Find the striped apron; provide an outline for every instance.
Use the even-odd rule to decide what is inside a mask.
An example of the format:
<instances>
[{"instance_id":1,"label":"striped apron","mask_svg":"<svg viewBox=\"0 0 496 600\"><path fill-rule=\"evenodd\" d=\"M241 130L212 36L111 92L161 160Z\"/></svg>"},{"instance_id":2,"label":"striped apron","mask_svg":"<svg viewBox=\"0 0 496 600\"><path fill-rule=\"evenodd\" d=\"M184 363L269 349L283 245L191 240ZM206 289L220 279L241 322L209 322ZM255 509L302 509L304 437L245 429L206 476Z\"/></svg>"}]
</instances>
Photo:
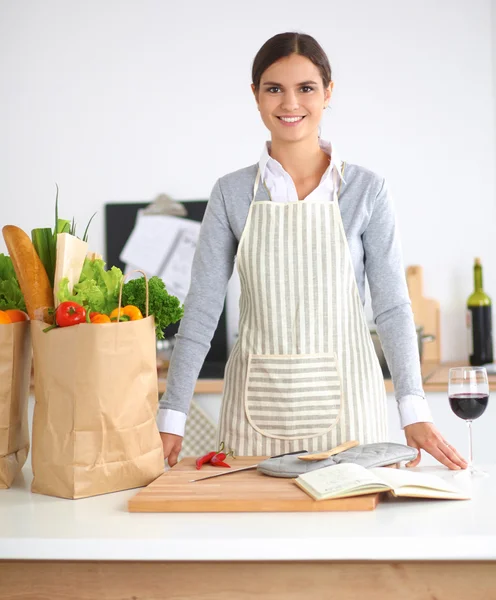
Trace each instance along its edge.
<instances>
[{"instance_id":1,"label":"striped apron","mask_svg":"<svg viewBox=\"0 0 496 600\"><path fill-rule=\"evenodd\" d=\"M236 259L241 289L240 302L239 335L227 362L218 437L238 455L267 456L304 449L311 451L327 450L347 440L357 440L361 443L387 441L386 395L383 377L364 314L338 204L338 182L335 176L333 202L275 202L254 200L261 177L258 171L254 188L254 195L239 244Z\"/></svg>"}]
</instances>

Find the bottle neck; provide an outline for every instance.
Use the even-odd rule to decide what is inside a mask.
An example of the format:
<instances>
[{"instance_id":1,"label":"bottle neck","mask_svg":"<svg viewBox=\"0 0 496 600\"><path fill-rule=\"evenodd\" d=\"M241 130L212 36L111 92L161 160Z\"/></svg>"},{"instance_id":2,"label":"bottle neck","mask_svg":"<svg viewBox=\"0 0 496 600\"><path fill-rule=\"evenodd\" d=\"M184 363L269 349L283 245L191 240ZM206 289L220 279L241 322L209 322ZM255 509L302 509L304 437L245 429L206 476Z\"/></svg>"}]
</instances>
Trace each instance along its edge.
<instances>
[{"instance_id":1,"label":"bottle neck","mask_svg":"<svg viewBox=\"0 0 496 600\"><path fill-rule=\"evenodd\" d=\"M483 291L483 283L482 270L482 266L478 265L477 265L475 266L474 267L474 287L475 291Z\"/></svg>"}]
</instances>

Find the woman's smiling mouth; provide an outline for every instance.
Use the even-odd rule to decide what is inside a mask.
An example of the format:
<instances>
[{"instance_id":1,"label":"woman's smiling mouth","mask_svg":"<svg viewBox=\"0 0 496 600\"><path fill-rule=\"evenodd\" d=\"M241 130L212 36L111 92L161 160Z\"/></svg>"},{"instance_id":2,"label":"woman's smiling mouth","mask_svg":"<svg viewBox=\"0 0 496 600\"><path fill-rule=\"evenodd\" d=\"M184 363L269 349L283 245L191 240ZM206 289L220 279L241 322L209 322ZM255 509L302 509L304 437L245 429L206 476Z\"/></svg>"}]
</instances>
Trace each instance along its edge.
<instances>
[{"instance_id":1,"label":"woman's smiling mouth","mask_svg":"<svg viewBox=\"0 0 496 600\"><path fill-rule=\"evenodd\" d=\"M286 117L280 116L276 117L286 126L294 126L301 122L304 118L304 116Z\"/></svg>"}]
</instances>

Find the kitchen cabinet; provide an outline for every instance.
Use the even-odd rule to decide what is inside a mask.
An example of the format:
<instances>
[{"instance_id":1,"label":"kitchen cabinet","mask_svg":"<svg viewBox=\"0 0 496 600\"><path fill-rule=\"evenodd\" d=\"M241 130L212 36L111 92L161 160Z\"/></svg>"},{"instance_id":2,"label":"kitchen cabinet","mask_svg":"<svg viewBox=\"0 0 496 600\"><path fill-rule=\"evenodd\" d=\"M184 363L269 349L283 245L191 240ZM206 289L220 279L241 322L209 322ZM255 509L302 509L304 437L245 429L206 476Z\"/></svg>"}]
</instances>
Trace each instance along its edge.
<instances>
[{"instance_id":1,"label":"kitchen cabinet","mask_svg":"<svg viewBox=\"0 0 496 600\"><path fill-rule=\"evenodd\" d=\"M127 501L137 489L78 500L66 500L29 493L32 473L27 465L11 489L0 491L0 596L5 600L21 598L132 598L136 600L174 598L211 598L228 599L260 597L266 600L290 600L302 598L328 598L330 588L336 597L390 600L434 597L440 600L492 598L496 587L496 520L494 508L496 493L496 466L484 465L491 477L464 484L472 487L473 501L385 500L374 511L358 513L239 513L138 514L126 512ZM447 477L454 475L443 468L422 467Z\"/></svg>"},{"instance_id":2,"label":"kitchen cabinet","mask_svg":"<svg viewBox=\"0 0 496 600\"><path fill-rule=\"evenodd\" d=\"M265 600L296 600L302 598L328 598L330 588L340 597L380 600L411 600L435 596L439 600L490 599L496 588L496 451L492 442L495 410L490 402L487 411L474 425L475 459L491 476L474 482L472 501L385 500L374 511L358 513L234 513L140 514L127 512L127 501L139 490L131 490L78 500L67 500L30 493L30 458L10 490L0 490L0 597L4 600L39 598L68 598L72 600L130 598L137 600L214 598L230 600L259 596ZM445 393L431 393L433 414L444 435L455 445L466 440L465 424L451 413ZM404 442L393 397L388 398L391 441ZM419 468L449 477L453 474L425 456ZM30 423L34 406L31 398L29 405Z\"/></svg>"}]
</instances>

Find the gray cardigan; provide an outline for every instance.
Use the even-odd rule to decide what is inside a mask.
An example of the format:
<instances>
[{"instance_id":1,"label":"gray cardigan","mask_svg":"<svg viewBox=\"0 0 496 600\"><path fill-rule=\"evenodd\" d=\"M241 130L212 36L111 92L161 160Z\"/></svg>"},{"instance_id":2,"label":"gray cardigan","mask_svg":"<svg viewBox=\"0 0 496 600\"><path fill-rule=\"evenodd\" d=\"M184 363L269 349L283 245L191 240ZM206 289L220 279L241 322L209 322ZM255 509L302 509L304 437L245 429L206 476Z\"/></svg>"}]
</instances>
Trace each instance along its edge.
<instances>
[{"instance_id":1,"label":"gray cardigan","mask_svg":"<svg viewBox=\"0 0 496 600\"><path fill-rule=\"evenodd\" d=\"M374 173L362 167L346 163L339 199L339 205L361 299L365 303L365 275L369 281L373 315L392 377L403 426L413 422L431 420L423 392L416 334L392 203L385 180ZM206 209L192 266L191 283L169 367L166 392L160 401L160 409L170 409L187 414L198 375L210 346L224 303L228 282L232 274L237 247L249 212L258 163L223 176L215 183ZM255 201L270 200L265 186L259 185Z\"/></svg>"}]
</instances>

